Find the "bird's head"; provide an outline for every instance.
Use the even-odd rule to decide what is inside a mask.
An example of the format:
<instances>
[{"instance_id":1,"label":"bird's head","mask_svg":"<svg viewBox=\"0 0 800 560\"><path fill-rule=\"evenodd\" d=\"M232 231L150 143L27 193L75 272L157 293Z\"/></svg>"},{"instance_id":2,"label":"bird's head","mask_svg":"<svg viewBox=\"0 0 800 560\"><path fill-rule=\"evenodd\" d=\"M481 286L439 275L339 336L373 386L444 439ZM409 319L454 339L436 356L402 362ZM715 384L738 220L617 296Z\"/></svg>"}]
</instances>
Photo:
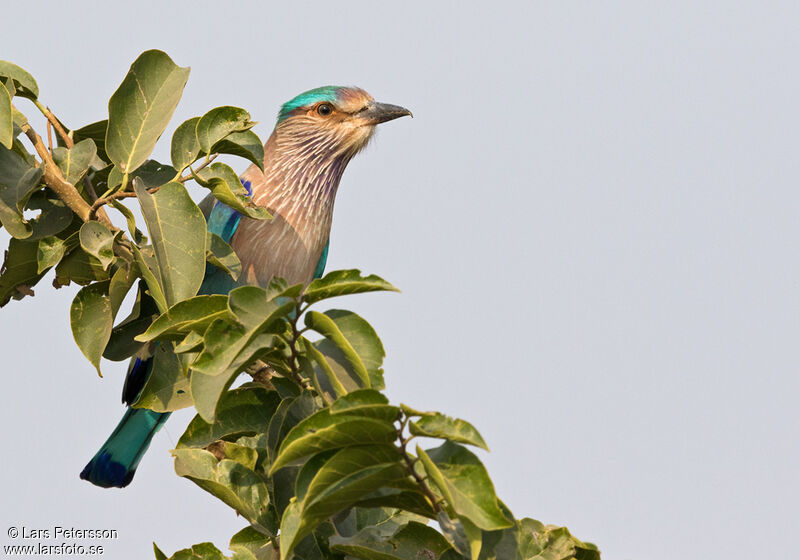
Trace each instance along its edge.
<instances>
[{"instance_id":1,"label":"bird's head","mask_svg":"<svg viewBox=\"0 0 800 560\"><path fill-rule=\"evenodd\" d=\"M278 146L297 155L350 158L366 145L374 132L376 125L407 115L412 116L411 112L403 107L377 102L365 91L356 87L325 86L304 92L281 106L275 131Z\"/></svg>"}]
</instances>

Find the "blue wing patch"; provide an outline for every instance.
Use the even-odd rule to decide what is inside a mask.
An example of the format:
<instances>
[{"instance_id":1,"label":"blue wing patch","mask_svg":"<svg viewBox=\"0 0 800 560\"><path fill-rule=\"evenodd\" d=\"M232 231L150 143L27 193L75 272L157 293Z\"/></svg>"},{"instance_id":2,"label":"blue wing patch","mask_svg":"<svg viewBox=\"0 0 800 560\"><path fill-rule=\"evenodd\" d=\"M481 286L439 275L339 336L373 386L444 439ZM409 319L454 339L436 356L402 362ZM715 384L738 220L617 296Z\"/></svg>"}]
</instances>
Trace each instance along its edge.
<instances>
[{"instance_id":1,"label":"blue wing patch","mask_svg":"<svg viewBox=\"0 0 800 560\"><path fill-rule=\"evenodd\" d=\"M325 246L322 252L314 273L314 278L321 278L324 272L327 260L329 249L330 241L328 241Z\"/></svg>"},{"instance_id":2,"label":"blue wing patch","mask_svg":"<svg viewBox=\"0 0 800 560\"><path fill-rule=\"evenodd\" d=\"M207 230L219 236L229 244L241 220L242 214L217 200L207 220ZM242 184L249 195L253 195L250 181L241 180Z\"/></svg>"}]
</instances>

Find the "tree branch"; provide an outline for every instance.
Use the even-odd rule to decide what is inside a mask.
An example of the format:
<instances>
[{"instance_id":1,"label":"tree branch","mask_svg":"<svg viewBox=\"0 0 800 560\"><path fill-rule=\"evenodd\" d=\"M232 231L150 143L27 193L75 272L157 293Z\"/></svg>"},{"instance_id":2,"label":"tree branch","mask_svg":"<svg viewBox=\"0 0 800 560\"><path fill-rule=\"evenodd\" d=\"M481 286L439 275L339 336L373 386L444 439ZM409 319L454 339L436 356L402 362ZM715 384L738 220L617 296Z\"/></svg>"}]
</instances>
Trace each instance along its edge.
<instances>
[{"instance_id":1,"label":"tree branch","mask_svg":"<svg viewBox=\"0 0 800 560\"><path fill-rule=\"evenodd\" d=\"M90 215L98 214L103 211L102 206L109 203L113 200L125 198L131 198L137 196L135 192L127 191L120 191L104 197L99 198L93 203L90 209L91 213ZM154 194L160 189L160 186L147 189L147 193Z\"/></svg>"},{"instance_id":2,"label":"tree branch","mask_svg":"<svg viewBox=\"0 0 800 560\"><path fill-rule=\"evenodd\" d=\"M84 221L90 221L92 212L91 208L81 196L75 187L64 179L60 170L53 160L51 155L44 144L41 137L27 123L22 126L23 131L32 143L44 165L44 179L48 187L55 192L68 207ZM98 216L99 220L109 226L113 227L107 217Z\"/></svg>"}]
</instances>

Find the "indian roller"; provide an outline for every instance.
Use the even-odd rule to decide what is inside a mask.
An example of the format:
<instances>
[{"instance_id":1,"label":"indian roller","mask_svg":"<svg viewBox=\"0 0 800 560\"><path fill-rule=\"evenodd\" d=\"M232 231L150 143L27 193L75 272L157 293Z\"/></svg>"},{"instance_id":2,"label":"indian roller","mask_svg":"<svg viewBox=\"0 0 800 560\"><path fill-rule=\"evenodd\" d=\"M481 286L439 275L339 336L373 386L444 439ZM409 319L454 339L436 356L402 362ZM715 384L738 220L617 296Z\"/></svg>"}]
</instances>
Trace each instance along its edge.
<instances>
[{"instance_id":1,"label":"indian roller","mask_svg":"<svg viewBox=\"0 0 800 560\"><path fill-rule=\"evenodd\" d=\"M272 277L282 277L291 284L306 283L322 275L327 259L335 196L344 170L349 162L370 140L378 124L412 114L403 107L376 102L366 91L356 87L325 86L302 93L281 106L274 131L265 144L264 172L253 164L239 177L255 203L267 208L274 217L270 220L255 220L242 215L209 195L200 205L207 219L208 230L229 242L241 261L242 271L237 283L228 274L209 265L200 294L226 293L238 285L249 284L267 287ZM172 414L130 407L143 387L152 366L152 358L134 358L123 391L123 402L129 406L117 427L81 473L80 477L100 487L125 487L131 482L140 461L155 434Z\"/></svg>"}]
</instances>

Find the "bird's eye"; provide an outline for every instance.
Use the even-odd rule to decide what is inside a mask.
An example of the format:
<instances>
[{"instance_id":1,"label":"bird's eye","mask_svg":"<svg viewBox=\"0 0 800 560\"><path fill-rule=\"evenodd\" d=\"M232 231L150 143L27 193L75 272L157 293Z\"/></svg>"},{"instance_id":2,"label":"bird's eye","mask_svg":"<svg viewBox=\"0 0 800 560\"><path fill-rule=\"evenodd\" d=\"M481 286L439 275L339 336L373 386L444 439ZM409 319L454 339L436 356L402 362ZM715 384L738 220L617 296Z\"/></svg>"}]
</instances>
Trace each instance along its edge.
<instances>
[{"instance_id":1,"label":"bird's eye","mask_svg":"<svg viewBox=\"0 0 800 560\"><path fill-rule=\"evenodd\" d=\"M322 116L326 116L330 115L333 111L333 109L331 105L327 103L323 103L318 106L317 109L318 114Z\"/></svg>"}]
</instances>

